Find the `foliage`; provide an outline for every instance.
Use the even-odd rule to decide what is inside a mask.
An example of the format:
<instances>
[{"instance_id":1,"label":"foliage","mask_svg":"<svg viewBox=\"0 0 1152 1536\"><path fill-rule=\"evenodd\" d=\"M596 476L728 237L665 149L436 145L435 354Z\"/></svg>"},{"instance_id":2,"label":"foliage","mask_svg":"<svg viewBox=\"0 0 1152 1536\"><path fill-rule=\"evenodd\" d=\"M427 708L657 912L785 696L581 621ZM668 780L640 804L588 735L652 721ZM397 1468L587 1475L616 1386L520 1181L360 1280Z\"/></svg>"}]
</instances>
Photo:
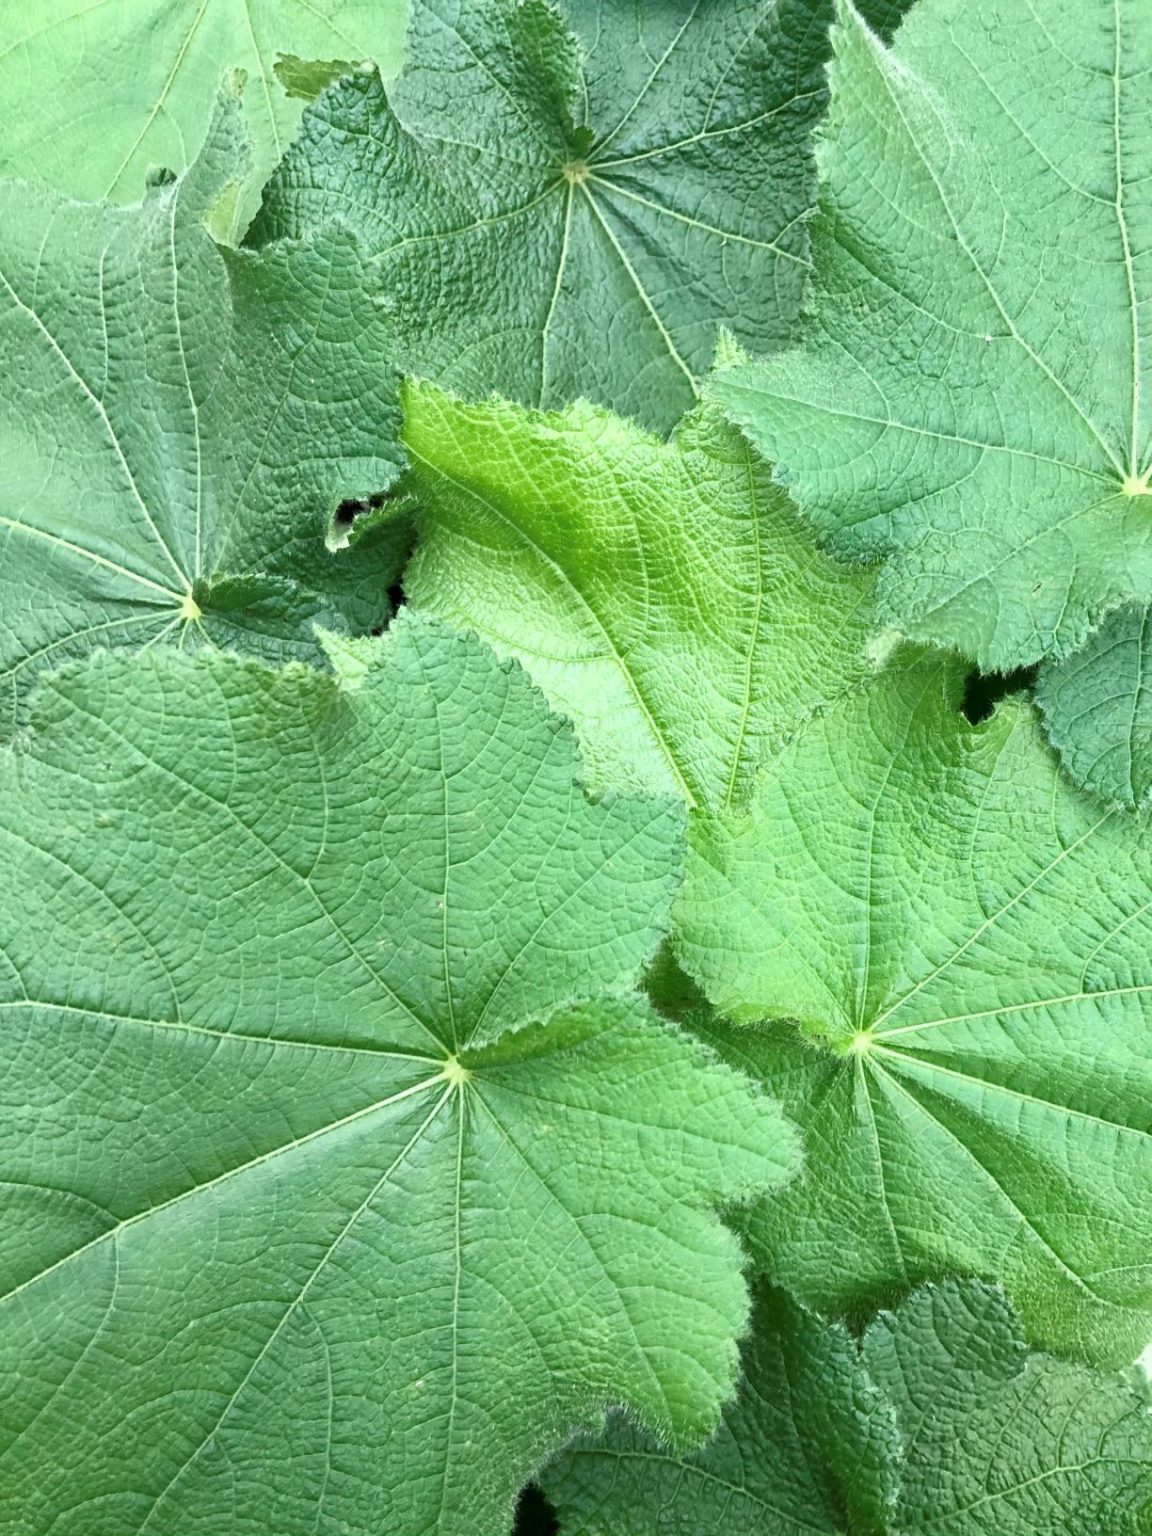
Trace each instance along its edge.
<instances>
[{"instance_id":1,"label":"foliage","mask_svg":"<svg viewBox=\"0 0 1152 1536\"><path fill-rule=\"evenodd\" d=\"M1145 687L1150 565L1147 312L1152 21L1140 0L917 0L747 0L387 0L50 1L1 19L0 304L0 1028L0 1528L23 1536L508 1536L524 1484L542 1483L564 1536L1123 1536L1152 1530L1152 1390L1132 1362L1152 1335L1152 711Z\"/></svg>"}]
</instances>

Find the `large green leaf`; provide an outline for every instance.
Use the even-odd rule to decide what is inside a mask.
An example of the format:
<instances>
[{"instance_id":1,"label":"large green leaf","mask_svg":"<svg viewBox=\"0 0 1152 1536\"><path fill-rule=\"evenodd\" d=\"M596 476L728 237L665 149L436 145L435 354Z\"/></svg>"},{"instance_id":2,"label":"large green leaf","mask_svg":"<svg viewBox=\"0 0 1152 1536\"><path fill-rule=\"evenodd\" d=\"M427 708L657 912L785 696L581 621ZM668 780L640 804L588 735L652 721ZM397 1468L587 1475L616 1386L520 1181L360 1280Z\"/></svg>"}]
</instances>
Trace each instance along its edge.
<instances>
[{"instance_id":1,"label":"large green leaf","mask_svg":"<svg viewBox=\"0 0 1152 1536\"><path fill-rule=\"evenodd\" d=\"M361 74L332 87L306 114L300 136L268 188L252 238L302 233L339 214L382 255L380 287L395 306L406 368L473 397L496 391L532 405L564 404L585 395L663 431L692 403L722 326L763 349L789 338L808 271L805 220L814 193L808 139L822 102L827 10L825 0L676 0L650 7L572 0L569 23L545 0L415 0L404 74L387 90L375 74Z\"/></svg>"},{"instance_id":2,"label":"large green leaf","mask_svg":"<svg viewBox=\"0 0 1152 1536\"><path fill-rule=\"evenodd\" d=\"M773 1105L696 1041L656 1018L631 987L660 930L672 891L682 813L675 802L615 798L591 805L578 785L573 739L518 670L479 645L409 616L394 627L352 691L320 672L168 651L98 657L45 683L26 751L0 757L0 832L8 891L0 915L4 1044L2 1174L8 1192L1 1255L0 1347L7 1390L0 1425L0 1523L15 1536L385 1532L504 1536L516 1488L577 1423L593 1423L604 1401L626 1401L651 1426L681 1442L707 1433L731 1387L747 1304L738 1243L707 1207L782 1179L795 1162L794 1139Z\"/></svg>"},{"instance_id":3,"label":"large green leaf","mask_svg":"<svg viewBox=\"0 0 1152 1536\"><path fill-rule=\"evenodd\" d=\"M352 236L336 230L257 254L218 247L204 225L244 171L246 155L238 100L226 92L207 145L183 179L161 181L136 208L76 204L22 182L0 185L0 362L6 381L0 402L0 732L11 731L22 696L41 668L101 644L147 644L161 636L253 649L272 658L318 656L311 621L369 627L388 615L385 593L401 556L394 531L353 557L332 557L325 547L331 516L342 500L385 490L399 468L397 380L386 364L387 334Z\"/></svg>"},{"instance_id":4,"label":"large green leaf","mask_svg":"<svg viewBox=\"0 0 1152 1536\"><path fill-rule=\"evenodd\" d=\"M1017 1322L1001 1294L979 1283L954 1281L921 1290L869 1328L859 1353L842 1330L823 1324L778 1293L761 1290L745 1355L746 1378L738 1401L726 1410L720 1432L706 1448L683 1458L619 1420L600 1441L584 1437L547 1470L544 1484L559 1509L563 1536L664 1536L731 1531L747 1536L922 1536L1133 1536L1138 1511L1152 1496L1152 1422L1142 1397L1123 1380L1027 1352Z\"/></svg>"},{"instance_id":5,"label":"large green leaf","mask_svg":"<svg viewBox=\"0 0 1152 1536\"><path fill-rule=\"evenodd\" d=\"M147 173L159 166L180 172L194 161L208 133L212 103L225 70L245 71L255 142L254 184L259 185L275 165L298 125L303 104L280 83L284 56L347 61L376 60L387 77L399 69L407 11L407 0L10 0L0 11L0 110L5 126L0 154L0 173L38 179L75 198L133 201L143 193Z\"/></svg>"},{"instance_id":6,"label":"large green leaf","mask_svg":"<svg viewBox=\"0 0 1152 1536\"><path fill-rule=\"evenodd\" d=\"M718 381L717 392L782 472L803 507L839 553L885 561L879 597L887 619L915 638L958 648L988 668L1007 668L1078 649L1105 613L1122 602L1152 598L1152 394L1146 378L1152 291L1152 198L1145 168L1152 151L1152 99L1145 87L1152 56L1152 9L1142 0L925 0L911 12L890 51L868 32L847 0L839 0L831 110L820 151L822 213L813 227L815 288L804 350L735 370Z\"/></svg>"},{"instance_id":7,"label":"large green leaf","mask_svg":"<svg viewBox=\"0 0 1152 1536\"><path fill-rule=\"evenodd\" d=\"M501 652L520 659L557 708L574 720L593 777L599 784L674 790L692 804L721 809L743 800L752 772L766 749L778 747L804 717L868 673L871 577L823 557L766 465L712 408L691 413L668 445L596 407L581 402L561 413L541 414L499 401L466 406L429 385L406 386L405 438L421 545L405 580L410 600L480 634Z\"/></svg>"},{"instance_id":8,"label":"large green leaf","mask_svg":"<svg viewBox=\"0 0 1152 1536\"><path fill-rule=\"evenodd\" d=\"M867 688L814 719L766 772L748 817L694 818L688 881L677 914L681 958L719 1008L739 1020L798 1020L749 1029L702 1020L701 1031L730 1059L762 1077L807 1132L807 1178L747 1219L754 1251L770 1275L819 1308L856 1309L920 1279L957 1271L1003 1280L1036 1341L1091 1358L1131 1359L1152 1331L1152 828L1091 802L1065 782L1025 700L1008 699L978 728L959 713L963 671L954 663L913 654L899 657Z\"/></svg>"}]
</instances>

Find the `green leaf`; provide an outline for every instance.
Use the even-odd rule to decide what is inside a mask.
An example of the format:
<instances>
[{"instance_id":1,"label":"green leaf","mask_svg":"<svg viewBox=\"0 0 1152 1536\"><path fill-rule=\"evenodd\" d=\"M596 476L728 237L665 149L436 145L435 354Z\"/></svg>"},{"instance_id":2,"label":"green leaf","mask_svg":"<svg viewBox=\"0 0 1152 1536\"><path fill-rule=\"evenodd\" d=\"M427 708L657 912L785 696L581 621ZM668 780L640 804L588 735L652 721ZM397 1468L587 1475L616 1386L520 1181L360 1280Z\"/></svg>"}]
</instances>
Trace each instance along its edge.
<instances>
[{"instance_id":1,"label":"green leaf","mask_svg":"<svg viewBox=\"0 0 1152 1536\"><path fill-rule=\"evenodd\" d=\"M972 1281L952 1281L922 1289L871 1325L858 1352L842 1330L827 1325L765 1287L758 1296L752 1337L745 1349L746 1378L739 1400L726 1410L720 1432L706 1448L682 1458L619 1420L599 1442L584 1436L546 1470L544 1483L560 1514L564 1536L667 1536L674 1532L738 1530L748 1536L912 1536L941 1531L958 1536L1125 1536L1152 1491L1152 1423L1141 1395L1121 1379L1027 1352L1016 1319L1000 1292Z\"/></svg>"},{"instance_id":2,"label":"green leaf","mask_svg":"<svg viewBox=\"0 0 1152 1536\"><path fill-rule=\"evenodd\" d=\"M886 560L879 586L882 617L916 639L957 649L998 671L1075 651L1111 607L1152 597L1152 393L1147 380L1152 203L1144 168L1152 149L1152 112L1139 68L1152 53L1152 11L1143 0L922 0L902 26L891 52L866 30L847 0L839 0L831 110L820 152L822 213L812 228L815 288L804 350L733 370L717 382L716 393L780 469L804 510L842 556Z\"/></svg>"},{"instance_id":3,"label":"green leaf","mask_svg":"<svg viewBox=\"0 0 1152 1536\"><path fill-rule=\"evenodd\" d=\"M350 234L333 230L259 254L219 248L204 222L246 167L239 101L226 92L201 157L182 179L158 183L137 208L76 204L21 182L0 186L0 364L8 381L0 405L0 733L11 732L28 687L43 668L101 645L145 645L159 638L240 647L271 658L319 658L311 623L368 628L387 617L386 591L403 557L402 529L381 534L374 547L332 557L325 548L330 520L341 500L385 490L400 468L398 382L385 363L388 330L368 291L365 265Z\"/></svg>"},{"instance_id":4,"label":"green leaf","mask_svg":"<svg viewBox=\"0 0 1152 1536\"><path fill-rule=\"evenodd\" d=\"M1060 752L1065 766L1077 782L1105 800L1133 807L1144 804L1152 791L1152 703L1147 686L1149 610L1128 607L1111 614L1082 650L1060 661L1047 663L1039 671L1036 693L1051 741Z\"/></svg>"},{"instance_id":5,"label":"green leaf","mask_svg":"<svg viewBox=\"0 0 1152 1536\"><path fill-rule=\"evenodd\" d=\"M541 414L499 401L466 406L427 384L405 388L405 439L421 543L405 582L411 601L481 635L501 653L519 658L556 708L573 719L595 783L677 791L691 804L722 808L742 801L764 749L778 747L806 715L871 671L865 650L871 626L871 577L824 558L763 462L713 408L691 413L668 445L598 408L581 402L561 413Z\"/></svg>"},{"instance_id":6,"label":"green leaf","mask_svg":"<svg viewBox=\"0 0 1152 1536\"><path fill-rule=\"evenodd\" d=\"M147 174L160 165L179 173L194 162L209 131L212 105L223 73L232 69L248 77L247 98L255 142L255 162L247 185L257 189L277 162L298 127L302 106L280 82L282 55L306 59L375 60L387 77L400 69L407 13L405 0L105 0L17 0L0 12L0 108L5 124L0 173L36 179L78 200L135 201L143 192Z\"/></svg>"},{"instance_id":7,"label":"green leaf","mask_svg":"<svg viewBox=\"0 0 1152 1536\"><path fill-rule=\"evenodd\" d=\"M718 1008L737 1020L794 1020L751 1029L702 1020L700 1030L727 1058L761 1077L807 1134L807 1178L748 1216L749 1241L764 1270L812 1306L840 1311L874 1305L897 1288L953 1271L1002 1280L1034 1341L1087 1358L1131 1359L1152 1332L1152 1211L1145 1196L1152 1174L1152 828L1087 801L1064 780L1025 699L1009 698L978 728L959 713L963 672L956 663L912 654L899 657L866 689L813 720L766 772L749 816L695 817L687 883L677 913L680 958Z\"/></svg>"},{"instance_id":8,"label":"green leaf","mask_svg":"<svg viewBox=\"0 0 1152 1536\"><path fill-rule=\"evenodd\" d=\"M789 338L807 276L806 218L814 192L808 136L824 100L825 0L732 0L708 6L685 0L644 8L571 0L568 21L545 0L415 0L404 75L387 90L374 75L348 78L318 99L269 187L251 238L303 233L341 216L383 257L380 287L394 302L405 368L474 398L495 391L537 407L588 396L663 432L692 404L722 326L764 348Z\"/></svg>"},{"instance_id":9,"label":"green leaf","mask_svg":"<svg viewBox=\"0 0 1152 1536\"><path fill-rule=\"evenodd\" d=\"M856 1345L843 1327L827 1324L763 1283L756 1288L751 1333L743 1348L743 1382L739 1397L725 1409L719 1430L705 1446L684 1456L616 1413L602 1436L582 1435L546 1469L540 1481L560 1518L562 1536L700 1536L704 1533L740 1532L742 1536L860 1536L883 1531L885 1514L894 1501L900 1450L894 1411L859 1366Z\"/></svg>"},{"instance_id":10,"label":"green leaf","mask_svg":"<svg viewBox=\"0 0 1152 1536\"><path fill-rule=\"evenodd\" d=\"M8 1390L0 1426L0 1520L8 1530L83 1536L333 1531L484 1532L507 1529L516 1488L577 1424L594 1423L605 1400L628 1403L653 1429L682 1443L708 1433L731 1386L747 1304L738 1243L708 1207L781 1180L795 1165L794 1139L775 1107L692 1038L657 1019L632 987L667 915L683 813L673 801L584 798L572 738L519 671L478 644L408 616L395 625L355 691L320 672L169 651L100 656L45 683L26 752L0 757L0 833L9 894L3 905L3 1176L9 1194L0 1261L0 1341Z\"/></svg>"},{"instance_id":11,"label":"green leaf","mask_svg":"<svg viewBox=\"0 0 1152 1536\"><path fill-rule=\"evenodd\" d=\"M894 1404L905 1444L894 1536L947 1531L949 1536L1119 1536L1134 1532L1137 1514L1152 1496L1152 1423L1143 1396L1122 1379L1028 1352L1018 1323L1002 1293L971 1281L950 1281L920 1290L892 1314L881 1316L863 1339L863 1362L872 1379Z\"/></svg>"}]
</instances>

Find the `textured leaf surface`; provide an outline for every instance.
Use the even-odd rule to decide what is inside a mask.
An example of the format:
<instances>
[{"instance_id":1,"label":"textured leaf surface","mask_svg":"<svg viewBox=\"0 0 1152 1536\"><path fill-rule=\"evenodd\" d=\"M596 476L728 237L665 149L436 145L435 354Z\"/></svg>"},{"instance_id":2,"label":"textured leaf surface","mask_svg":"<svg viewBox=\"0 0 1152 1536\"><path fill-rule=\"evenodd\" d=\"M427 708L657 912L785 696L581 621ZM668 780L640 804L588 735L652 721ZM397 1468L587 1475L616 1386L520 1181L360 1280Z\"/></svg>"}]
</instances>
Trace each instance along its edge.
<instances>
[{"instance_id":1,"label":"textured leaf surface","mask_svg":"<svg viewBox=\"0 0 1152 1536\"><path fill-rule=\"evenodd\" d=\"M7 381L0 403L0 730L11 731L22 695L41 669L100 645L147 644L160 637L241 647L273 658L318 656L311 622L370 627L388 615L384 594L402 556L397 533L341 559L326 552L329 517L343 499L383 491L398 473L396 376L386 367L387 335L352 237L335 231L258 255L219 248L203 226L246 163L238 101L226 94L205 151L184 178L155 187L136 208L75 204L20 182L0 187L0 359Z\"/></svg>"},{"instance_id":2,"label":"textured leaf surface","mask_svg":"<svg viewBox=\"0 0 1152 1536\"><path fill-rule=\"evenodd\" d=\"M678 0L646 8L577 0L568 8L574 29L544 0L415 0L404 74L387 91L374 74L349 78L324 95L306 115L300 137L269 186L253 237L302 233L339 214L383 257L381 289L393 299L404 342L403 367L468 395L502 394L539 407L588 396L660 430L668 429L695 399L696 381L708 369L720 325L763 350L788 339L808 272L805 216L814 195L808 137L822 102L827 12L822 0Z\"/></svg>"},{"instance_id":3,"label":"textured leaf surface","mask_svg":"<svg viewBox=\"0 0 1152 1536\"><path fill-rule=\"evenodd\" d=\"M689 803L721 808L744 799L752 771L767 746L778 746L806 715L870 671L864 654L871 623L871 577L824 558L764 463L713 409L691 413L668 445L598 408L580 402L562 413L540 414L498 401L466 406L426 384L405 389L405 444L413 469L406 482L418 510L420 546L404 582L411 601L481 635L500 652L520 659L556 707L575 722L592 776L599 784L678 791Z\"/></svg>"},{"instance_id":4,"label":"textured leaf surface","mask_svg":"<svg viewBox=\"0 0 1152 1536\"><path fill-rule=\"evenodd\" d=\"M212 102L226 70L243 70L255 141L255 186L271 171L298 126L302 105L281 86L276 69L283 54L309 59L376 60L387 77L399 69L407 11L405 0L34 0L15 0L0 11L0 109L5 123L0 172L37 179L77 199L133 201L143 193L147 172L161 166L180 173L195 160L208 132Z\"/></svg>"},{"instance_id":5,"label":"textured leaf surface","mask_svg":"<svg viewBox=\"0 0 1152 1536\"><path fill-rule=\"evenodd\" d=\"M1148 609L1127 607L1112 614L1079 652L1041 667L1035 696L1043 711L1049 735L1074 779L1101 798L1131 807L1143 804L1152 790L1152 699L1148 684L1152 638Z\"/></svg>"},{"instance_id":6,"label":"textured leaf surface","mask_svg":"<svg viewBox=\"0 0 1152 1536\"><path fill-rule=\"evenodd\" d=\"M868 1329L859 1355L847 1336L768 1291L759 1300L740 1399L726 1411L721 1432L704 1450L679 1458L620 1422L600 1442L582 1439L546 1472L545 1485L560 1510L563 1536L672 1536L684 1532L740 1531L748 1536L791 1536L795 1533L906 1536L945 1531L955 1536L1131 1536L1140 1507L1152 1496L1152 1422L1140 1395L1121 1379L1027 1352L1014 1314L1000 1292L974 1282L952 1281L919 1291Z\"/></svg>"},{"instance_id":7,"label":"textured leaf surface","mask_svg":"<svg viewBox=\"0 0 1152 1536\"><path fill-rule=\"evenodd\" d=\"M1152 847L1148 825L1088 800L1065 782L1025 700L1009 698L983 726L971 727L959 712L962 673L956 664L913 655L893 661L870 687L813 721L767 772L749 818L695 818L688 882L677 913L682 959L720 1009L739 1019L796 1020L755 1029L703 1024L704 1036L767 1083L807 1132L807 1178L748 1219L753 1247L768 1272L814 1306L855 1309L919 1279L956 1271L1003 1280L1036 1341L1089 1357L1131 1359L1147 1341L1152 1309L1152 1230L1146 1193L1152 1173L1152 927Z\"/></svg>"},{"instance_id":8,"label":"textured leaf surface","mask_svg":"<svg viewBox=\"0 0 1152 1536\"><path fill-rule=\"evenodd\" d=\"M3 1177L7 1184L0 1336L9 1388L0 1417L1 1520L13 1536L147 1533L506 1532L518 1484L606 1400L629 1403L649 1424L682 1441L707 1433L730 1386L747 1302L737 1242L707 1207L783 1177L795 1160L793 1137L773 1106L690 1037L657 1019L631 987L667 913L682 813L674 801L584 798L571 736L521 674L479 645L410 618L397 625L354 692L326 674L167 651L95 659L45 685L28 751L0 762L0 836L12 894L3 908Z\"/></svg>"},{"instance_id":9,"label":"textured leaf surface","mask_svg":"<svg viewBox=\"0 0 1152 1536\"><path fill-rule=\"evenodd\" d=\"M725 1409L720 1428L704 1448L681 1456L617 1414L601 1437L582 1436L549 1466L541 1481L558 1512L562 1536L695 1536L699 1533L739 1532L743 1536L858 1536L885 1530L884 1517L895 1493L899 1446L894 1412L859 1367L856 1345L843 1328L826 1324L779 1292L761 1284L755 1300L751 1334L743 1349L743 1379L739 1397Z\"/></svg>"},{"instance_id":10,"label":"textured leaf surface","mask_svg":"<svg viewBox=\"0 0 1152 1536\"><path fill-rule=\"evenodd\" d=\"M929 0L913 9L889 53L841 0L842 25L834 32L833 103L821 150L822 214L813 227L815 292L804 351L738 369L718 383L718 393L786 476L797 498L839 553L886 560L879 591L886 619L914 637L959 649L993 670L1076 650L1109 607L1152 596L1152 392L1147 385L1152 208L1145 168L1152 146L1152 10L1141 0L1093 0L1073 8L1057 0Z\"/></svg>"}]
</instances>

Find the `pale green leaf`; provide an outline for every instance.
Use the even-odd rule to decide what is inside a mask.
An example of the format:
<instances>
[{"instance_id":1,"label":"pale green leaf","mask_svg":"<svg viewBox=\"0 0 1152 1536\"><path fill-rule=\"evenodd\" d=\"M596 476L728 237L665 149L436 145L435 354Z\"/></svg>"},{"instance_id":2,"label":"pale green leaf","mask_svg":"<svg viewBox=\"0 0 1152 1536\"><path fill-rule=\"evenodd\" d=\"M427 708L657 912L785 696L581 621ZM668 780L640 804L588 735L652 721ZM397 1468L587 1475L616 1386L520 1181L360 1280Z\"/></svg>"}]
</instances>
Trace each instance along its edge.
<instances>
[{"instance_id":1,"label":"pale green leaf","mask_svg":"<svg viewBox=\"0 0 1152 1536\"><path fill-rule=\"evenodd\" d=\"M498 401L466 406L429 385L409 385L405 392L405 444L413 468L406 482L416 506L420 543L405 583L411 601L481 635L501 653L519 658L558 709L574 721L592 778L597 784L674 790L692 804L720 809L744 799L752 772L766 749L778 747L812 711L868 674L871 577L823 557L766 465L712 408L690 413L668 445L597 407L580 402L561 413L543 414Z\"/></svg>"},{"instance_id":2,"label":"pale green leaf","mask_svg":"<svg viewBox=\"0 0 1152 1536\"><path fill-rule=\"evenodd\" d=\"M516 1488L576 1425L594 1423L606 1401L627 1403L651 1427L682 1443L708 1433L730 1388L748 1304L738 1244L709 1208L782 1179L795 1163L794 1139L775 1107L692 1038L659 1020L632 988L667 916L683 814L675 802L614 798L590 804L577 782L573 738L519 671L478 644L409 615L394 626L357 690L342 690L331 674L165 650L98 657L45 683L24 751L0 756L0 837L9 893L0 909L0 1008L5 1040L0 1146L7 1201L0 1257L0 1346L7 1389L0 1424L0 1524L15 1536L221 1536L390 1531L492 1536L507 1529Z\"/></svg>"},{"instance_id":3,"label":"pale green leaf","mask_svg":"<svg viewBox=\"0 0 1152 1536\"><path fill-rule=\"evenodd\" d=\"M870 34L846 0L840 0L830 114L820 149L822 213L813 226L814 291L804 350L735 370L718 381L716 391L771 459L834 551L884 561L879 598L884 618L914 638L959 649L988 669L1004 669L1077 650L1104 613L1122 602L1152 598L1152 393L1147 384L1152 273L1152 196L1145 168L1152 151L1152 97L1146 87L1152 51L1152 8L1143 0L923 0L900 29L891 52Z\"/></svg>"},{"instance_id":4,"label":"pale green leaf","mask_svg":"<svg viewBox=\"0 0 1152 1536\"><path fill-rule=\"evenodd\" d=\"M159 166L180 173L194 161L208 133L213 102L223 74L233 69L247 77L246 97L255 141L255 163L248 185L257 190L282 154L298 126L302 105L280 82L277 64L283 56L352 62L375 60L387 77L400 68L408 0L9 0L0 13L0 110L5 124L0 173L37 179L79 200L135 201L143 192L147 174Z\"/></svg>"},{"instance_id":5,"label":"pale green leaf","mask_svg":"<svg viewBox=\"0 0 1152 1536\"><path fill-rule=\"evenodd\" d=\"M204 220L247 162L239 102L225 93L210 139L184 178L155 185L136 208L77 204L20 182L0 186L0 363L7 381L0 402L0 731L11 732L28 686L42 669L97 646L174 641L241 647L272 658L318 658L312 622L367 629L387 618L386 591L405 552L401 531L381 532L375 547L333 555L325 548L331 517L343 500L385 490L400 464L398 382L386 362L388 329L370 295L365 266L349 233L331 231L258 254L217 247Z\"/></svg>"},{"instance_id":6,"label":"pale green leaf","mask_svg":"<svg viewBox=\"0 0 1152 1536\"><path fill-rule=\"evenodd\" d=\"M1048 734L1074 779L1105 800L1133 807L1144 804L1152 791L1152 699L1148 684L1149 611L1129 606L1112 614L1079 652L1041 667L1037 681L1036 698L1043 711Z\"/></svg>"},{"instance_id":7,"label":"pale green leaf","mask_svg":"<svg viewBox=\"0 0 1152 1536\"><path fill-rule=\"evenodd\" d=\"M562 1536L695 1536L730 1531L749 1536L1083 1536L1134 1536L1136 1515L1152 1495L1152 1421L1143 1396L1123 1379L1027 1352L1014 1314L999 1291L968 1280L923 1288L870 1326L858 1351L845 1334L765 1288L760 1292L745 1356L746 1375L739 1400L726 1410L720 1432L705 1449L680 1457L619 1419L601 1440L583 1437L548 1468L543 1481L560 1514Z\"/></svg>"},{"instance_id":8,"label":"pale green leaf","mask_svg":"<svg viewBox=\"0 0 1152 1536\"><path fill-rule=\"evenodd\" d=\"M1152 828L1090 801L1066 783L1026 701L1009 698L978 728L959 713L963 672L954 662L899 655L869 687L814 719L766 772L749 817L694 818L688 881L677 914L681 958L717 1007L739 1020L798 1020L749 1029L702 1020L701 1031L731 1060L760 1075L807 1133L807 1178L748 1218L753 1249L768 1273L813 1306L855 1310L918 1280L957 1270L1003 1281L1035 1341L1090 1358L1131 1359L1152 1333L1152 1050Z\"/></svg>"},{"instance_id":9,"label":"pale green leaf","mask_svg":"<svg viewBox=\"0 0 1152 1536\"><path fill-rule=\"evenodd\" d=\"M678 0L646 8L576 0L563 13L543 0L415 0L404 74L386 89L375 76L352 76L324 94L306 114L299 139L270 183L252 238L304 232L339 215L383 256L380 287L395 305L404 367L472 397L495 391L534 406L562 404L583 395L666 431L693 401L722 325L759 348L782 345L790 335L808 274L806 220L814 190L808 137L824 99L827 7L823 0Z\"/></svg>"}]
</instances>

